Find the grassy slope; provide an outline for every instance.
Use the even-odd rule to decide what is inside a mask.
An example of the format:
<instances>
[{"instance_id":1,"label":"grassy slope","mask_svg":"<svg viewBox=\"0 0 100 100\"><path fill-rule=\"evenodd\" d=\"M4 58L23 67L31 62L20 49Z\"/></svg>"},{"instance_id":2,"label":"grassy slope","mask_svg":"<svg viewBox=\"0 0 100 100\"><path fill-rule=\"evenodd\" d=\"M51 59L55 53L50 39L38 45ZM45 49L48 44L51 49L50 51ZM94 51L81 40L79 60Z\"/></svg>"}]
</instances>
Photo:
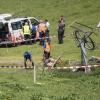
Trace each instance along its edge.
<instances>
[{"instance_id":1,"label":"grassy slope","mask_svg":"<svg viewBox=\"0 0 100 100\"><path fill-rule=\"evenodd\" d=\"M82 73L75 73L67 72L69 73L63 72L54 72L51 76L47 71L46 74L42 76L40 74L42 73L39 73L38 77L38 81L46 84L41 85L35 85L33 84L32 75L32 71L20 70L16 69L16 70L11 69L13 70L2 69L1 71L0 69L0 100L52 100L100 100L100 78L99 71L95 71L92 75L86 75L86 76ZM52 53L53 57L57 57L58 55L62 54L61 51L63 51L63 59L79 59L80 57L80 53L79 49L75 46L74 41L71 34L69 33L72 33L72 29L68 27L75 20L83 23L93 27L96 27L96 25L100 19L99 17L100 15L99 10L100 12L100 1L98 0L8 0L10 1L4 0L0 0L0 12L5 13L3 12L8 12L13 14L16 16L24 16L28 15L30 16L34 16L40 19L44 19L46 18L50 21L51 25L51 34L57 36L56 28L58 19L60 15L64 15L66 19L66 32L65 34L67 35L64 40L65 41L63 45L58 45L57 42L57 38L54 38L54 40L52 40ZM29 46L19 46L19 47L4 49L6 48L0 48L0 60L3 61L3 59L11 60L11 59L15 61L16 59L21 61L23 60L22 56L24 51L28 50L32 51L33 57L33 58L36 62L40 61L42 56L42 51L40 46L36 44L35 45ZM97 49L94 51L89 52L89 56L93 55L98 56L100 56L100 49ZM99 41L100 37L100 33L99 35L100 30L98 30L98 35L93 37L96 42L96 43L100 43ZM38 98L43 98L41 99Z\"/></svg>"}]
</instances>

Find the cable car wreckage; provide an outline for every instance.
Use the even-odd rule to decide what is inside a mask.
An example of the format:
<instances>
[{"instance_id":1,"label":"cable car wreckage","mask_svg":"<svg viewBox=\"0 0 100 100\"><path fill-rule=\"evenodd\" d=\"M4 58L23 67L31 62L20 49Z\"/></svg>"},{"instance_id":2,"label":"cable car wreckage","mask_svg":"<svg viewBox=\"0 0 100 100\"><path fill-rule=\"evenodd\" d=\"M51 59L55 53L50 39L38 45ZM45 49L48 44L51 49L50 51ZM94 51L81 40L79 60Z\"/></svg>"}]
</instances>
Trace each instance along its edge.
<instances>
[{"instance_id":1,"label":"cable car wreckage","mask_svg":"<svg viewBox=\"0 0 100 100\"><path fill-rule=\"evenodd\" d=\"M30 29L32 29L32 25L38 25L39 23L38 19L37 19L33 17L21 17L13 18L12 14L7 13L5 14L0 14L0 45L5 44L9 44L18 43L25 42L25 41L22 37L23 31L23 27L26 21L27 23L28 21L28 23L30 27Z\"/></svg>"}]
</instances>

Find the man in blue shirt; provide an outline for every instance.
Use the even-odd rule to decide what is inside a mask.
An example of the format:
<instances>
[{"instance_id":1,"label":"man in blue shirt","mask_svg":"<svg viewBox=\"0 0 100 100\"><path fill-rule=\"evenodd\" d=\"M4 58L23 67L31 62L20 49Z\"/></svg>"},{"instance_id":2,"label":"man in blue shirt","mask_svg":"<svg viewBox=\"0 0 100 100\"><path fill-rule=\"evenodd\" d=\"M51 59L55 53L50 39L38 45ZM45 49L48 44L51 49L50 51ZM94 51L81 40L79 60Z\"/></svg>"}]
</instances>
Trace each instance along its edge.
<instances>
[{"instance_id":1,"label":"man in blue shirt","mask_svg":"<svg viewBox=\"0 0 100 100\"><path fill-rule=\"evenodd\" d=\"M30 52L26 51L24 54L24 64L26 69L27 67L27 63L26 63L28 59L30 62L31 62L33 67L34 67L34 62L32 61L32 57Z\"/></svg>"}]
</instances>

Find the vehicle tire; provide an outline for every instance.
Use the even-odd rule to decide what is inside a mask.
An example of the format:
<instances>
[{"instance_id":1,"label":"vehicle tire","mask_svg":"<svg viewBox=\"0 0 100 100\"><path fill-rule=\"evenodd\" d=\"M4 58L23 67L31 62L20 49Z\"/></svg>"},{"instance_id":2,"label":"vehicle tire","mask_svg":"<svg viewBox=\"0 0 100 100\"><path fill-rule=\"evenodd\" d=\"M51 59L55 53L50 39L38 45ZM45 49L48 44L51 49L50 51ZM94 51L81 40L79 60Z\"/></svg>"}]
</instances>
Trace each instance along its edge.
<instances>
[{"instance_id":1,"label":"vehicle tire","mask_svg":"<svg viewBox=\"0 0 100 100\"><path fill-rule=\"evenodd\" d=\"M75 31L75 38L76 42L78 45L79 48L80 46L80 40L84 41L84 47L89 50L94 50L95 48L95 42L89 37L86 38L84 34L84 33L77 31Z\"/></svg>"},{"instance_id":2,"label":"vehicle tire","mask_svg":"<svg viewBox=\"0 0 100 100\"><path fill-rule=\"evenodd\" d=\"M95 48L95 42L89 37L85 39L84 43L84 47L89 50L94 50Z\"/></svg>"}]
</instances>

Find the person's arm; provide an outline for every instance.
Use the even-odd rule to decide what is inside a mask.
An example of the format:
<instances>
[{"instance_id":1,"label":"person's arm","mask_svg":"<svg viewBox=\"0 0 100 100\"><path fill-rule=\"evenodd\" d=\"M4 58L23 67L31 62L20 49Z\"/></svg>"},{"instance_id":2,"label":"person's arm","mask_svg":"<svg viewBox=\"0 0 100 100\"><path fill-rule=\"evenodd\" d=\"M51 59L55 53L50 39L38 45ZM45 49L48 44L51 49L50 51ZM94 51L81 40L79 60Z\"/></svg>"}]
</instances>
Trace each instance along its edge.
<instances>
[{"instance_id":1,"label":"person's arm","mask_svg":"<svg viewBox=\"0 0 100 100\"><path fill-rule=\"evenodd\" d=\"M65 23L64 25L64 31L65 29Z\"/></svg>"},{"instance_id":2,"label":"person's arm","mask_svg":"<svg viewBox=\"0 0 100 100\"><path fill-rule=\"evenodd\" d=\"M57 26L57 32L59 29L59 23Z\"/></svg>"},{"instance_id":3,"label":"person's arm","mask_svg":"<svg viewBox=\"0 0 100 100\"><path fill-rule=\"evenodd\" d=\"M24 25L22 28L24 34Z\"/></svg>"}]
</instances>

